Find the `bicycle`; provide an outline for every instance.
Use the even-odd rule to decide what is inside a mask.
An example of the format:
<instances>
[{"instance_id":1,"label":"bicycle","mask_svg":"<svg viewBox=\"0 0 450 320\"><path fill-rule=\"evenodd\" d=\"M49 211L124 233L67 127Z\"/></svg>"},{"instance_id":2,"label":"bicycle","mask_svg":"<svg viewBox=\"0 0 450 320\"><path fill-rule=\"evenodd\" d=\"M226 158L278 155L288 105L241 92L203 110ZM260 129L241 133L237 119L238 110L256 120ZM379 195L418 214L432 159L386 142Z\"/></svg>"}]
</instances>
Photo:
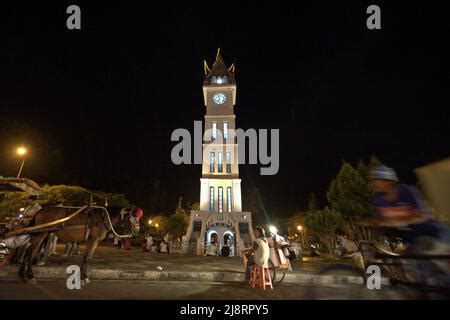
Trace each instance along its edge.
<instances>
[{"instance_id":1,"label":"bicycle","mask_svg":"<svg viewBox=\"0 0 450 320\"><path fill-rule=\"evenodd\" d=\"M370 265L377 265L386 273L390 284L394 287L399 287L408 288L411 290L401 290L400 294L404 298L411 299L427 299L431 297L430 294L438 294L438 297L450 297L450 284L444 282L444 286L443 284L432 280L439 279L439 276L449 277L448 270L443 272L437 270L433 266L433 261L440 260L450 260L450 255L398 254L384 249L370 241L353 241L356 245L356 250L348 253L346 257L351 257L355 261L357 265L343 264L343 263L328 265L315 274L319 277L331 277L331 281L336 280L343 280L344 284L355 285L350 292L346 287L345 294L350 294L350 297L361 298L364 290L369 290L366 288L368 277L366 273L366 268ZM430 272L425 272L417 267L417 261L425 261ZM313 290L313 296L318 296L320 287ZM344 276L344 279L339 279L339 276ZM321 282L314 281L316 285ZM327 282L325 278L321 280Z\"/></svg>"}]
</instances>

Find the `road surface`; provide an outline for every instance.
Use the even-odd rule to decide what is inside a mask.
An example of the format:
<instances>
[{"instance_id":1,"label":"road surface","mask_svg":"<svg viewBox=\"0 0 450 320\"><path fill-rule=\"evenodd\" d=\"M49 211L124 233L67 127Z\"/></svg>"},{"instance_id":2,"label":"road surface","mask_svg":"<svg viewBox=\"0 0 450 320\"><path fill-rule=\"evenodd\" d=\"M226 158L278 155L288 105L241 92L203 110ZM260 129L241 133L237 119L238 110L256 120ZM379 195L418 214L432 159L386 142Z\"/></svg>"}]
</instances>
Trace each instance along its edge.
<instances>
[{"instance_id":1,"label":"road surface","mask_svg":"<svg viewBox=\"0 0 450 320\"><path fill-rule=\"evenodd\" d=\"M322 286L287 284L279 285L273 290L252 289L247 283L233 282L228 283L218 282L153 281L96 280L80 289L67 289L65 280L39 280L36 285L27 284L17 281L0 281L0 299L78 299L82 300L105 299L136 299L207 300L236 300L240 299L253 300L282 300L329 299L410 299L415 297L411 294L404 295L405 291L386 286L380 290L371 290L357 286Z\"/></svg>"}]
</instances>

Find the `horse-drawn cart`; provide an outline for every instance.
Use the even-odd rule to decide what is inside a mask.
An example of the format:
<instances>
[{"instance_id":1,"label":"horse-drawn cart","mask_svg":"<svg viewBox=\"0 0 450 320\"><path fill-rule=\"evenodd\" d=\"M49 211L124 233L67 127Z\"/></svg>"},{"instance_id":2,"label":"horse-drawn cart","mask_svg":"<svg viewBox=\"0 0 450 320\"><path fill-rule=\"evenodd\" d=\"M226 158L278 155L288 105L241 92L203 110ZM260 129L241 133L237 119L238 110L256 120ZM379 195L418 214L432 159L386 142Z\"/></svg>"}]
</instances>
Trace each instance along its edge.
<instances>
[{"instance_id":1,"label":"horse-drawn cart","mask_svg":"<svg viewBox=\"0 0 450 320\"><path fill-rule=\"evenodd\" d=\"M61 242L65 243L86 242L86 249L81 267L82 279L88 282L88 278L86 272L86 268L93 255L98 243L104 240L108 233L113 233L115 237L124 238L129 238L135 235L139 230L139 218L143 211L136 210L129 208L108 208L100 206L91 206L87 205L82 207L70 207L62 206L48 207L43 209L36 214L34 218L34 225L14 230L8 231L5 235L6 239L3 240L7 247L13 248L28 242L30 245L26 252L19 274L22 278L35 281L32 269L33 258L37 256L44 242L51 233L55 234Z\"/></svg>"}]
</instances>

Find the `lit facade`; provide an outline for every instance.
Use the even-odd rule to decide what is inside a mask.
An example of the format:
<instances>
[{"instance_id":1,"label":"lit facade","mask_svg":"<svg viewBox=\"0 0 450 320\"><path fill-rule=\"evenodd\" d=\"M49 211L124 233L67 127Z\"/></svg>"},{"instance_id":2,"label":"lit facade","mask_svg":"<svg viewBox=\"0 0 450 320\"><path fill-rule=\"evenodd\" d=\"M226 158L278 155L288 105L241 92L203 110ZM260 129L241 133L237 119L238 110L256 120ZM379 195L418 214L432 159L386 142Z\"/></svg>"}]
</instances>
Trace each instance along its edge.
<instances>
[{"instance_id":1,"label":"lit facade","mask_svg":"<svg viewBox=\"0 0 450 320\"><path fill-rule=\"evenodd\" d=\"M243 248L251 243L253 238L251 212L242 212L241 181L239 177L238 148L234 134L236 116L234 112L236 100L235 64L229 67L225 65L219 50L213 65L210 69L205 61L205 79L203 85L204 104L206 108L204 133L206 138L203 144L203 154L202 177L200 181L200 210L191 210L191 218L187 234L183 238L182 253L203 255L212 238L216 239L218 251L228 239L232 254L237 255Z\"/></svg>"}]
</instances>

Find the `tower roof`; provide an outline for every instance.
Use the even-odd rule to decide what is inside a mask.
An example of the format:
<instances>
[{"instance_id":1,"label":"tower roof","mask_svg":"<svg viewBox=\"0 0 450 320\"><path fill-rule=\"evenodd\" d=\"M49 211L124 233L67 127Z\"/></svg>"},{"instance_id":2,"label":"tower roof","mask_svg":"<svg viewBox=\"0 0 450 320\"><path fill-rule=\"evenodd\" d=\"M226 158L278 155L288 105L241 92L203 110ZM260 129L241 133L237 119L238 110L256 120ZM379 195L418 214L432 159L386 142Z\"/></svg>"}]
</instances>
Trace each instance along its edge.
<instances>
[{"instance_id":1,"label":"tower roof","mask_svg":"<svg viewBox=\"0 0 450 320\"><path fill-rule=\"evenodd\" d=\"M204 67L205 77L204 84L215 84L230 83L234 83L235 79L234 80L235 72L235 67L234 62L231 66L227 67L224 62L220 52L220 47L217 52L216 58L214 63L210 69L206 61L204 61ZM218 78L221 78L220 82L216 82Z\"/></svg>"}]
</instances>

